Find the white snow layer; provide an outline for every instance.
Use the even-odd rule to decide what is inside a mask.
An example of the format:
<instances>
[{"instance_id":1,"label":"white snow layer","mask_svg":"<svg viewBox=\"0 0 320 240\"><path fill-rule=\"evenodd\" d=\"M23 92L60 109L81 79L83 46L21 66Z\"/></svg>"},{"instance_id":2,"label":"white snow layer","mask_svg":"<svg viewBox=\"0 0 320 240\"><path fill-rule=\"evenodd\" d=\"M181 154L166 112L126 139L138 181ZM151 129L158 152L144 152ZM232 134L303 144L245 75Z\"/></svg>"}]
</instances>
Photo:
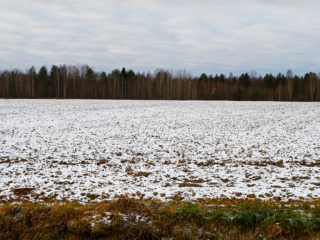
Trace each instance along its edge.
<instances>
[{"instance_id":1,"label":"white snow layer","mask_svg":"<svg viewBox=\"0 0 320 240\"><path fill-rule=\"evenodd\" d=\"M0 100L0 200L14 200L22 197L33 201L50 198L85 201L97 201L113 199L124 193L137 198L155 198L167 200L174 196L178 196L185 200L195 200L201 198L253 198L270 199L277 198L284 201L290 199L320 199L320 177L319 173L320 159L320 103L237 102L171 101L61 100Z\"/></svg>"}]
</instances>

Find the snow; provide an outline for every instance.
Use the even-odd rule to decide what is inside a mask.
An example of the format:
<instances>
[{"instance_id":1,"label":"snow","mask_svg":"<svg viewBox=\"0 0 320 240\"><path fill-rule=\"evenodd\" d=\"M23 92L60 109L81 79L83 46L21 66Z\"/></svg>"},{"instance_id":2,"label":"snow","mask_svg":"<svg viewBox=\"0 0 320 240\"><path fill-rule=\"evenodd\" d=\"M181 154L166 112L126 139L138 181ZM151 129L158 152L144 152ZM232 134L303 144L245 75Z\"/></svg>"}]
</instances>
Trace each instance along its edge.
<instances>
[{"instance_id":1,"label":"snow","mask_svg":"<svg viewBox=\"0 0 320 240\"><path fill-rule=\"evenodd\" d=\"M0 100L0 200L14 200L22 197L33 201L50 198L86 201L97 201L113 199L124 193L137 198L156 198L167 201L174 196L179 196L186 200L194 200L202 198L243 198L254 197L264 199L280 198L284 201L290 199L320 199L320 179L319 175L320 157L320 103L237 102L169 101L69 100Z\"/></svg>"},{"instance_id":2,"label":"snow","mask_svg":"<svg viewBox=\"0 0 320 240\"><path fill-rule=\"evenodd\" d=\"M96 215L92 216L90 220L91 225L92 229L97 223L102 224L108 225L112 223L111 216L112 218L112 214L109 212L107 212L104 214L105 216Z\"/></svg>"}]
</instances>

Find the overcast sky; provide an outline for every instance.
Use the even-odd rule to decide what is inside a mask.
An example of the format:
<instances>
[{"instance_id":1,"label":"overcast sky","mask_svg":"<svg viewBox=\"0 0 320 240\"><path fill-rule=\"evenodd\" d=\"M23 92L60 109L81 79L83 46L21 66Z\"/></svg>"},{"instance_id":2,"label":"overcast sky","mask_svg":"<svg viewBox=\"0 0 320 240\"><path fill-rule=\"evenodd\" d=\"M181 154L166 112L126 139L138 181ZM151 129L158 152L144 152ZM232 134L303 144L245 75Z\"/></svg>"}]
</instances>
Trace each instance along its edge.
<instances>
[{"instance_id":1,"label":"overcast sky","mask_svg":"<svg viewBox=\"0 0 320 240\"><path fill-rule=\"evenodd\" d=\"M64 64L88 64L98 71L125 67L141 72L150 70L152 72L157 68L177 70L185 69L196 76L204 72L208 74L222 73L228 75L231 71L235 75L254 70L261 74L284 72L290 68L294 74L302 75L309 71L320 72L320 0L230 0L226 1L220 0L177 1L161 0L101 1L97 0L87 1L78 0L56 1L0 0L0 69L9 68L17 68L24 70L33 65L38 69L43 65L47 66Z\"/></svg>"}]
</instances>

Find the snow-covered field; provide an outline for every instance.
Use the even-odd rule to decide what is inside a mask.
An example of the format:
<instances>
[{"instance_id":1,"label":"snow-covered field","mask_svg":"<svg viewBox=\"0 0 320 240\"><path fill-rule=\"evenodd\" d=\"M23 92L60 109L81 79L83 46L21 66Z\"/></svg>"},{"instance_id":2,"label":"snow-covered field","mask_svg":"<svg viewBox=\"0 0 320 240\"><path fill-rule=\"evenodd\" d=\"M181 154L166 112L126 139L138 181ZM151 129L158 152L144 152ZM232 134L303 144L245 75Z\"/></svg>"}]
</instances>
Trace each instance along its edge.
<instances>
[{"instance_id":1,"label":"snow-covered field","mask_svg":"<svg viewBox=\"0 0 320 240\"><path fill-rule=\"evenodd\" d=\"M294 199L313 199L320 198L320 103L236 102L129 101L67 100L0 100L0 199L7 200L23 197L31 200L51 198L86 201L93 200L112 199L127 192L130 196L167 200L175 196L187 200L224 197L269 199L276 198L283 200Z\"/></svg>"}]
</instances>

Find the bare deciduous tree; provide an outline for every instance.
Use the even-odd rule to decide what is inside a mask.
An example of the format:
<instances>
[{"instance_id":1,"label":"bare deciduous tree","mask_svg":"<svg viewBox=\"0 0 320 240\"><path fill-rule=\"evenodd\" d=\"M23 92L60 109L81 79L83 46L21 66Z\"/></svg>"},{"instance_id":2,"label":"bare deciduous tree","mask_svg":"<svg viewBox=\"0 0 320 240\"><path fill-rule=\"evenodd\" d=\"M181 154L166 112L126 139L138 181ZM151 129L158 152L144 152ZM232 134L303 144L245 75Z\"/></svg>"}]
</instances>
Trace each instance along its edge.
<instances>
[{"instance_id":1,"label":"bare deciduous tree","mask_svg":"<svg viewBox=\"0 0 320 240\"><path fill-rule=\"evenodd\" d=\"M256 80L258 76L258 74L256 70L251 70L250 76L252 87L254 88L256 84Z\"/></svg>"},{"instance_id":2,"label":"bare deciduous tree","mask_svg":"<svg viewBox=\"0 0 320 240\"><path fill-rule=\"evenodd\" d=\"M35 77L36 71L34 66L32 66L29 70L29 75L31 83L31 97L34 98L35 96Z\"/></svg>"},{"instance_id":3,"label":"bare deciduous tree","mask_svg":"<svg viewBox=\"0 0 320 240\"><path fill-rule=\"evenodd\" d=\"M316 87L317 87L317 81L318 81L316 73L310 73L310 75L308 80L309 86L310 95L310 99L313 103L314 100Z\"/></svg>"},{"instance_id":4,"label":"bare deciduous tree","mask_svg":"<svg viewBox=\"0 0 320 240\"><path fill-rule=\"evenodd\" d=\"M290 100L292 100L293 90L293 74L292 70L288 69L290 70L287 70L286 75L286 87L289 101Z\"/></svg>"}]
</instances>

